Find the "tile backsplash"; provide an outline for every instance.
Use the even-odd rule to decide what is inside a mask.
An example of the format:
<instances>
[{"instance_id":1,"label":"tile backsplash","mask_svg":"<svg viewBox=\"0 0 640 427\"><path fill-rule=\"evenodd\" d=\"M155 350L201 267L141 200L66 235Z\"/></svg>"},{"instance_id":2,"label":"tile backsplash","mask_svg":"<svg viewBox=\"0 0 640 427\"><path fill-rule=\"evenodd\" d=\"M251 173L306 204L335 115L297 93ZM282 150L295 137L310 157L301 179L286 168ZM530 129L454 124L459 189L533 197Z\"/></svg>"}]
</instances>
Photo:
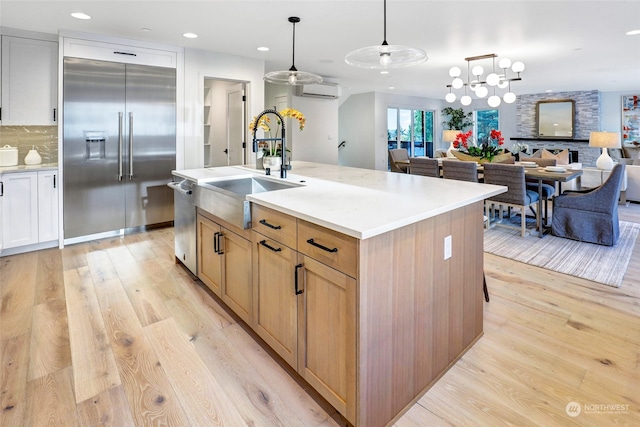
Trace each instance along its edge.
<instances>
[{"instance_id":1,"label":"tile backsplash","mask_svg":"<svg viewBox=\"0 0 640 427\"><path fill-rule=\"evenodd\" d=\"M18 148L18 165L24 165L24 160L28 152L34 145L42 158L42 163L57 163L58 159L58 126L0 126L0 146L10 145Z\"/></svg>"}]
</instances>

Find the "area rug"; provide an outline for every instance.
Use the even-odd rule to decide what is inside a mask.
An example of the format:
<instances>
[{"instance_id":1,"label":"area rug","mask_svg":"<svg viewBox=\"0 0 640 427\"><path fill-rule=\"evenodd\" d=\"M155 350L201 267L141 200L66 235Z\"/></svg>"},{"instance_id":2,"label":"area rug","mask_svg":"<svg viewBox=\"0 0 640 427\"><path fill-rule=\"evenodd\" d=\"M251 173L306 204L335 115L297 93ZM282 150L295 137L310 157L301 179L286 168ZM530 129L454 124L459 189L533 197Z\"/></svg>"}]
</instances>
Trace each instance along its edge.
<instances>
[{"instance_id":1,"label":"area rug","mask_svg":"<svg viewBox=\"0 0 640 427\"><path fill-rule=\"evenodd\" d=\"M620 239L616 246L610 247L576 241L548 235L541 239L534 235L529 235L524 238L520 237L520 231L501 227L495 227L485 232L484 243L484 251L489 253L546 269L582 278L614 287L620 287L630 259L640 228L640 224L620 221Z\"/></svg>"}]
</instances>

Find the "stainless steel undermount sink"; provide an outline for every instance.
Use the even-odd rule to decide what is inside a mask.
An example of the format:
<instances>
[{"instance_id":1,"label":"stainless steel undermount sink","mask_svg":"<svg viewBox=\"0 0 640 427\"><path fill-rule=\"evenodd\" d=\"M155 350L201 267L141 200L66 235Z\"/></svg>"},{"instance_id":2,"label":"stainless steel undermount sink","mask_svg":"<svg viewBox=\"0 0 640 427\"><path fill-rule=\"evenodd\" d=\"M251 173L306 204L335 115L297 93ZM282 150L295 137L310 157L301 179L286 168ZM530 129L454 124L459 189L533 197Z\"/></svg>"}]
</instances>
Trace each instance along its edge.
<instances>
[{"instance_id":1,"label":"stainless steel undermount sink","mask_svg":"<svg viewBox=\"0 0 640 427\"><path fill-rule=\"evenodd\" d=\"M195 192L195 198L196 206L232 224L244 229L251 228L251 215L250 202L246 200L246 195L294 188L302 186L301 184L265 178L260 176L250 177L235 178L199 184Z\"/></svg>"}]
</instances>

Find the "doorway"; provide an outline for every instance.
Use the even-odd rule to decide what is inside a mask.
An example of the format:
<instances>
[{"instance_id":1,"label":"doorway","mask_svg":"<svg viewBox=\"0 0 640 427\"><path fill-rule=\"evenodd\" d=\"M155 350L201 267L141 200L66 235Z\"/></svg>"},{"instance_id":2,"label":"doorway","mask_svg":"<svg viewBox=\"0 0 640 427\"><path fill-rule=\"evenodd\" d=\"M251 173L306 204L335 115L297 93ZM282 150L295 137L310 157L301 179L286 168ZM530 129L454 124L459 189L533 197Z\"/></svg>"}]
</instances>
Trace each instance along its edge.
<instances>
[{"instance_id":1,"label":"doorway","mask_svg":"<svg viewBox=\"0 0 640 427\"><path fill-rule=\"evenodd\" d=\"M247 124L246 103L247 83L204 77L204 126L203 159L204 167L211 167L246 164L246 150Z\"/></svg>"}]
</instances>

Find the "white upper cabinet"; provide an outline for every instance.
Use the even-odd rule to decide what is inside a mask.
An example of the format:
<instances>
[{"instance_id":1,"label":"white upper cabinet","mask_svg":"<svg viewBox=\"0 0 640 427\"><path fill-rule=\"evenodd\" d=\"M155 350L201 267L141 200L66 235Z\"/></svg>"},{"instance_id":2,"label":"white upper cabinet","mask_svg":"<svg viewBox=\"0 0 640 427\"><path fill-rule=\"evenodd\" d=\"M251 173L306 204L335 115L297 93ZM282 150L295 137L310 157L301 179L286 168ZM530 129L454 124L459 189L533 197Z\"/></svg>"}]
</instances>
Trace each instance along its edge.
<instances>
[{"instance_id":1,"label":"white upper cabinet","mask_svg":"<svg viewBox=\"0 0 640 427\"><path fill-rule=\"evenodd\" d=\"M2 60L1 121L2 125L57 125L57 102L58 46L57 42L10 36L2 36Z\"/></svg>"}]
</instances>

